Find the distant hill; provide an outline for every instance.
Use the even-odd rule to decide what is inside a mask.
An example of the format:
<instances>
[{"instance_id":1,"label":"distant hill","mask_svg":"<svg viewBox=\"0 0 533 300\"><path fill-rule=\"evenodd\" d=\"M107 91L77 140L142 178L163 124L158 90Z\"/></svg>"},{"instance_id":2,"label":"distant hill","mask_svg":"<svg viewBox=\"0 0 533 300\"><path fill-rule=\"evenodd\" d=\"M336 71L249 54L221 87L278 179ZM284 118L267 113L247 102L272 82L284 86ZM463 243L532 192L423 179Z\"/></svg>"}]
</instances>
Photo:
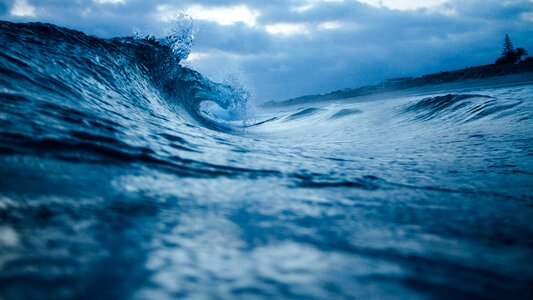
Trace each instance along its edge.
<instances>
[{"instance_id":1,"label":"distant hill","mask_svg":"<svg viewBox=\"0 0 533 300\"><path fill-rule=\"evenodd\" d=\"M471 67L459 70L426 75L419 77L410 77L389 79L380 84L350 89L339 90L324 94L312 95L303 96L283 101L268 101L261 106L265 107L284 106L303 104L309 102L337 100L347 99L389 92L405 90L413 88L427 86L458 82L466 80L484 79L489 78L510 75L514 75L526 73L533 73L533 57L525 60L517 64L484 65L484 66Z\"/></svg>"}]
</instances>

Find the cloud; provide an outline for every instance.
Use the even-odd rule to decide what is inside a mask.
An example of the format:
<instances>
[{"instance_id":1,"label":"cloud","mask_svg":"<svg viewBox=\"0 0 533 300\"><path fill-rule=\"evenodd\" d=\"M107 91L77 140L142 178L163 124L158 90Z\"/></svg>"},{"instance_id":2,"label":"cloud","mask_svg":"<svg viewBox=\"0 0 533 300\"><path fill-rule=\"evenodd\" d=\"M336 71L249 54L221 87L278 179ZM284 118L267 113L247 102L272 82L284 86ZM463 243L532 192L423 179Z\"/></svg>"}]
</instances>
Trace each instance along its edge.
<instances>
[{"instance_id":1,"label":"cloud","mask_svg":"<svg viewBox=\"0 0 533 300\"><path fill-rule=\"evenodd\" d=\"M531 22L533 22L533 11L529 12L526 12L521 15L524 20Z\"/></svg>"},{"instance_id":2,"label":"cloud","mask_svg":"<svg viewBox=\"0 0 533 300\"><path fill-rule=\"evenodd\" d=\"M446 0L361 0L359 1L365 3L379 7L385 7L393 9L404 10L408 10L424 8L428 8L437 7L442 4L446 2Z\"/></svg>"},{"instance_id":3,"label":"cloud","mask_svg":"<svg viewBox=\"0 0 533 300\"><path fill-rule=\"evenodd\" d=\"M309 29L307 25L302 23L276 23L274 24L270 24L265 26L265 30L270 34L274 35L289 36L300 34L309 34Z\"/></svg>"},{"instance_id":4,"label":"cloud","mask_svg":"<svg viewBox=\"0 0 533 300\"><path fill-rule=\"evenodd\" d=\"M127 1L125 0L95 0L95 3L104 4L123 4Z\"/></svg>"},{"instance_id":5,"label":"cloud","mask_svg":"<svg viewBox=\"0 0 533 300\"><path fill-rule=\"evenodd\" d=\"M214 7L212 8L199 5L194 5L186 8L184 11L195 19L200 20L211 21L221 25L233 25L237 23L242 23L251 27L255 26L257 18L260 14L256 9L250 9L247 5L242 5L226 7Z\"/></svg>"},{"instance_id":6,"label":"cloud","mask_svg":"<svg viewBox=\"0 0 533 300\"><path fill-rule=\"evenodd\" d=\"M190 57L190 64L207 75L216 79L229 69L243 72L252 86L259 101L288 98L310 93L319 93L377 82L389 77L410 76L493 62L500 53L504 34L509 33L515 45L533 51L533 34L530 28L533 21L533 2L528 0L359 0L227 0L200 0L193 3L183 0L78 0L74 1L48 0L0 0L0 18L15 21L44 21L84 31L90 34L106 37L130 35L135 31L162 37L176 27L175 18L180 12L187 12L194 17L198 28L196 44Z\"/></svg>"},{"instance_id":7,"label":"cloud","mask_svg":"<svg viewBox=\"0 0 533 300\"><path fill-rule=\"evenodd\" d=\"M13 4L10 13L12 16L21 17L31 17L35 16L35 13L36 9L25 0L16 0Z\"/></svg>"}]
</instances>

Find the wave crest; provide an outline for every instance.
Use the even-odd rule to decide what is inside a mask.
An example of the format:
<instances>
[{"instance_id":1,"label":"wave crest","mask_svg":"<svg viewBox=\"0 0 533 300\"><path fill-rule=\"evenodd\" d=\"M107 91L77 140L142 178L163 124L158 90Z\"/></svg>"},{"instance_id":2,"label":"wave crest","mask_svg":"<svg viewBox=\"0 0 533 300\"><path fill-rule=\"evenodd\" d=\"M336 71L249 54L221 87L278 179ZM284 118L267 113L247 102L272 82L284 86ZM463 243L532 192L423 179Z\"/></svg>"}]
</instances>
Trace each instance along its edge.
<instances>
[{"instance_id":1,"label":"wave crest","mask_svg":"<svg viewBox=\"0 0 533 300\"><path fill-rule=\"evenodd\" d=\"M195 26L192 18L186 14L180 13L176 18L175 25L172 30L170 34L160 40L161 43L170 47L174 55L181 60L186 59L189 55L194 44L197 30Z\"/></svg>"}]
</instances>

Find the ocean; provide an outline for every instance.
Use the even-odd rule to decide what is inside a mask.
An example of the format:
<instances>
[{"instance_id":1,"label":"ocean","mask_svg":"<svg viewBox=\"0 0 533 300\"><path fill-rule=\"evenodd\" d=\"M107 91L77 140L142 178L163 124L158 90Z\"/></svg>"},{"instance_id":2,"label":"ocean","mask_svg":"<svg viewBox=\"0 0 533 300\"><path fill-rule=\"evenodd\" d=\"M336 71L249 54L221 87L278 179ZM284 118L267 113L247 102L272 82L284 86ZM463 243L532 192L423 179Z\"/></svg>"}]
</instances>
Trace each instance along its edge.
<instances>
[{"instance_id":1,"label":"ocean","mask_svg":"<svg viewBox=\"0 0 533 300\"><path fill-rule=\"evenodd\" d=\"M528 299L533 291L533 84L470 88L414 93L265 108L254 104L250 93L240 86L214 82L181 62L189 41L179 35L165 39L133 37L103 39L48 24L0 22L0 299L286 299L438 299L443 298Z\"/></svg>"}]
</instances>

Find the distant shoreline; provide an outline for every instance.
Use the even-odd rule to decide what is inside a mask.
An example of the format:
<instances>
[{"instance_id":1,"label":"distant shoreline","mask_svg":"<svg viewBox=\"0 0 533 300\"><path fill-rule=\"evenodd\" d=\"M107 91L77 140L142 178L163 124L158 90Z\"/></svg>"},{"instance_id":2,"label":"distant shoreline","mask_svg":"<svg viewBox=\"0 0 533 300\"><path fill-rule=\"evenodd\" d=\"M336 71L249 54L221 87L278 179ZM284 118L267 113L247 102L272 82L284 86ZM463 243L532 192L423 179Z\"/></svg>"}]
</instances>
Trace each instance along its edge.
<instances>
[{"instance_id":1,"label":"distant shoreline","mask_svg":"<svg viewBox=\"0 0 533 300\"><path fill-rule=\"evenodd\" d=\"M369 96L380 95L392 93L396 94L399 92L411 95L419 93L429 93L442 91L459 90L464 90L470 88L507 86L533 84L533 58L516 64L508 65L489 65L466 68L460 70L436 73L414 78L410 77L389 79L380 84L360 87L359 88L339 90L324 94L312 95L303 96L282 101L270 101L263 104L262 107L271 107L299 105L312 102L321 102L343 100L347 99L356 100L359 98L369 98Z\"/></svg>"}]
</instances>

